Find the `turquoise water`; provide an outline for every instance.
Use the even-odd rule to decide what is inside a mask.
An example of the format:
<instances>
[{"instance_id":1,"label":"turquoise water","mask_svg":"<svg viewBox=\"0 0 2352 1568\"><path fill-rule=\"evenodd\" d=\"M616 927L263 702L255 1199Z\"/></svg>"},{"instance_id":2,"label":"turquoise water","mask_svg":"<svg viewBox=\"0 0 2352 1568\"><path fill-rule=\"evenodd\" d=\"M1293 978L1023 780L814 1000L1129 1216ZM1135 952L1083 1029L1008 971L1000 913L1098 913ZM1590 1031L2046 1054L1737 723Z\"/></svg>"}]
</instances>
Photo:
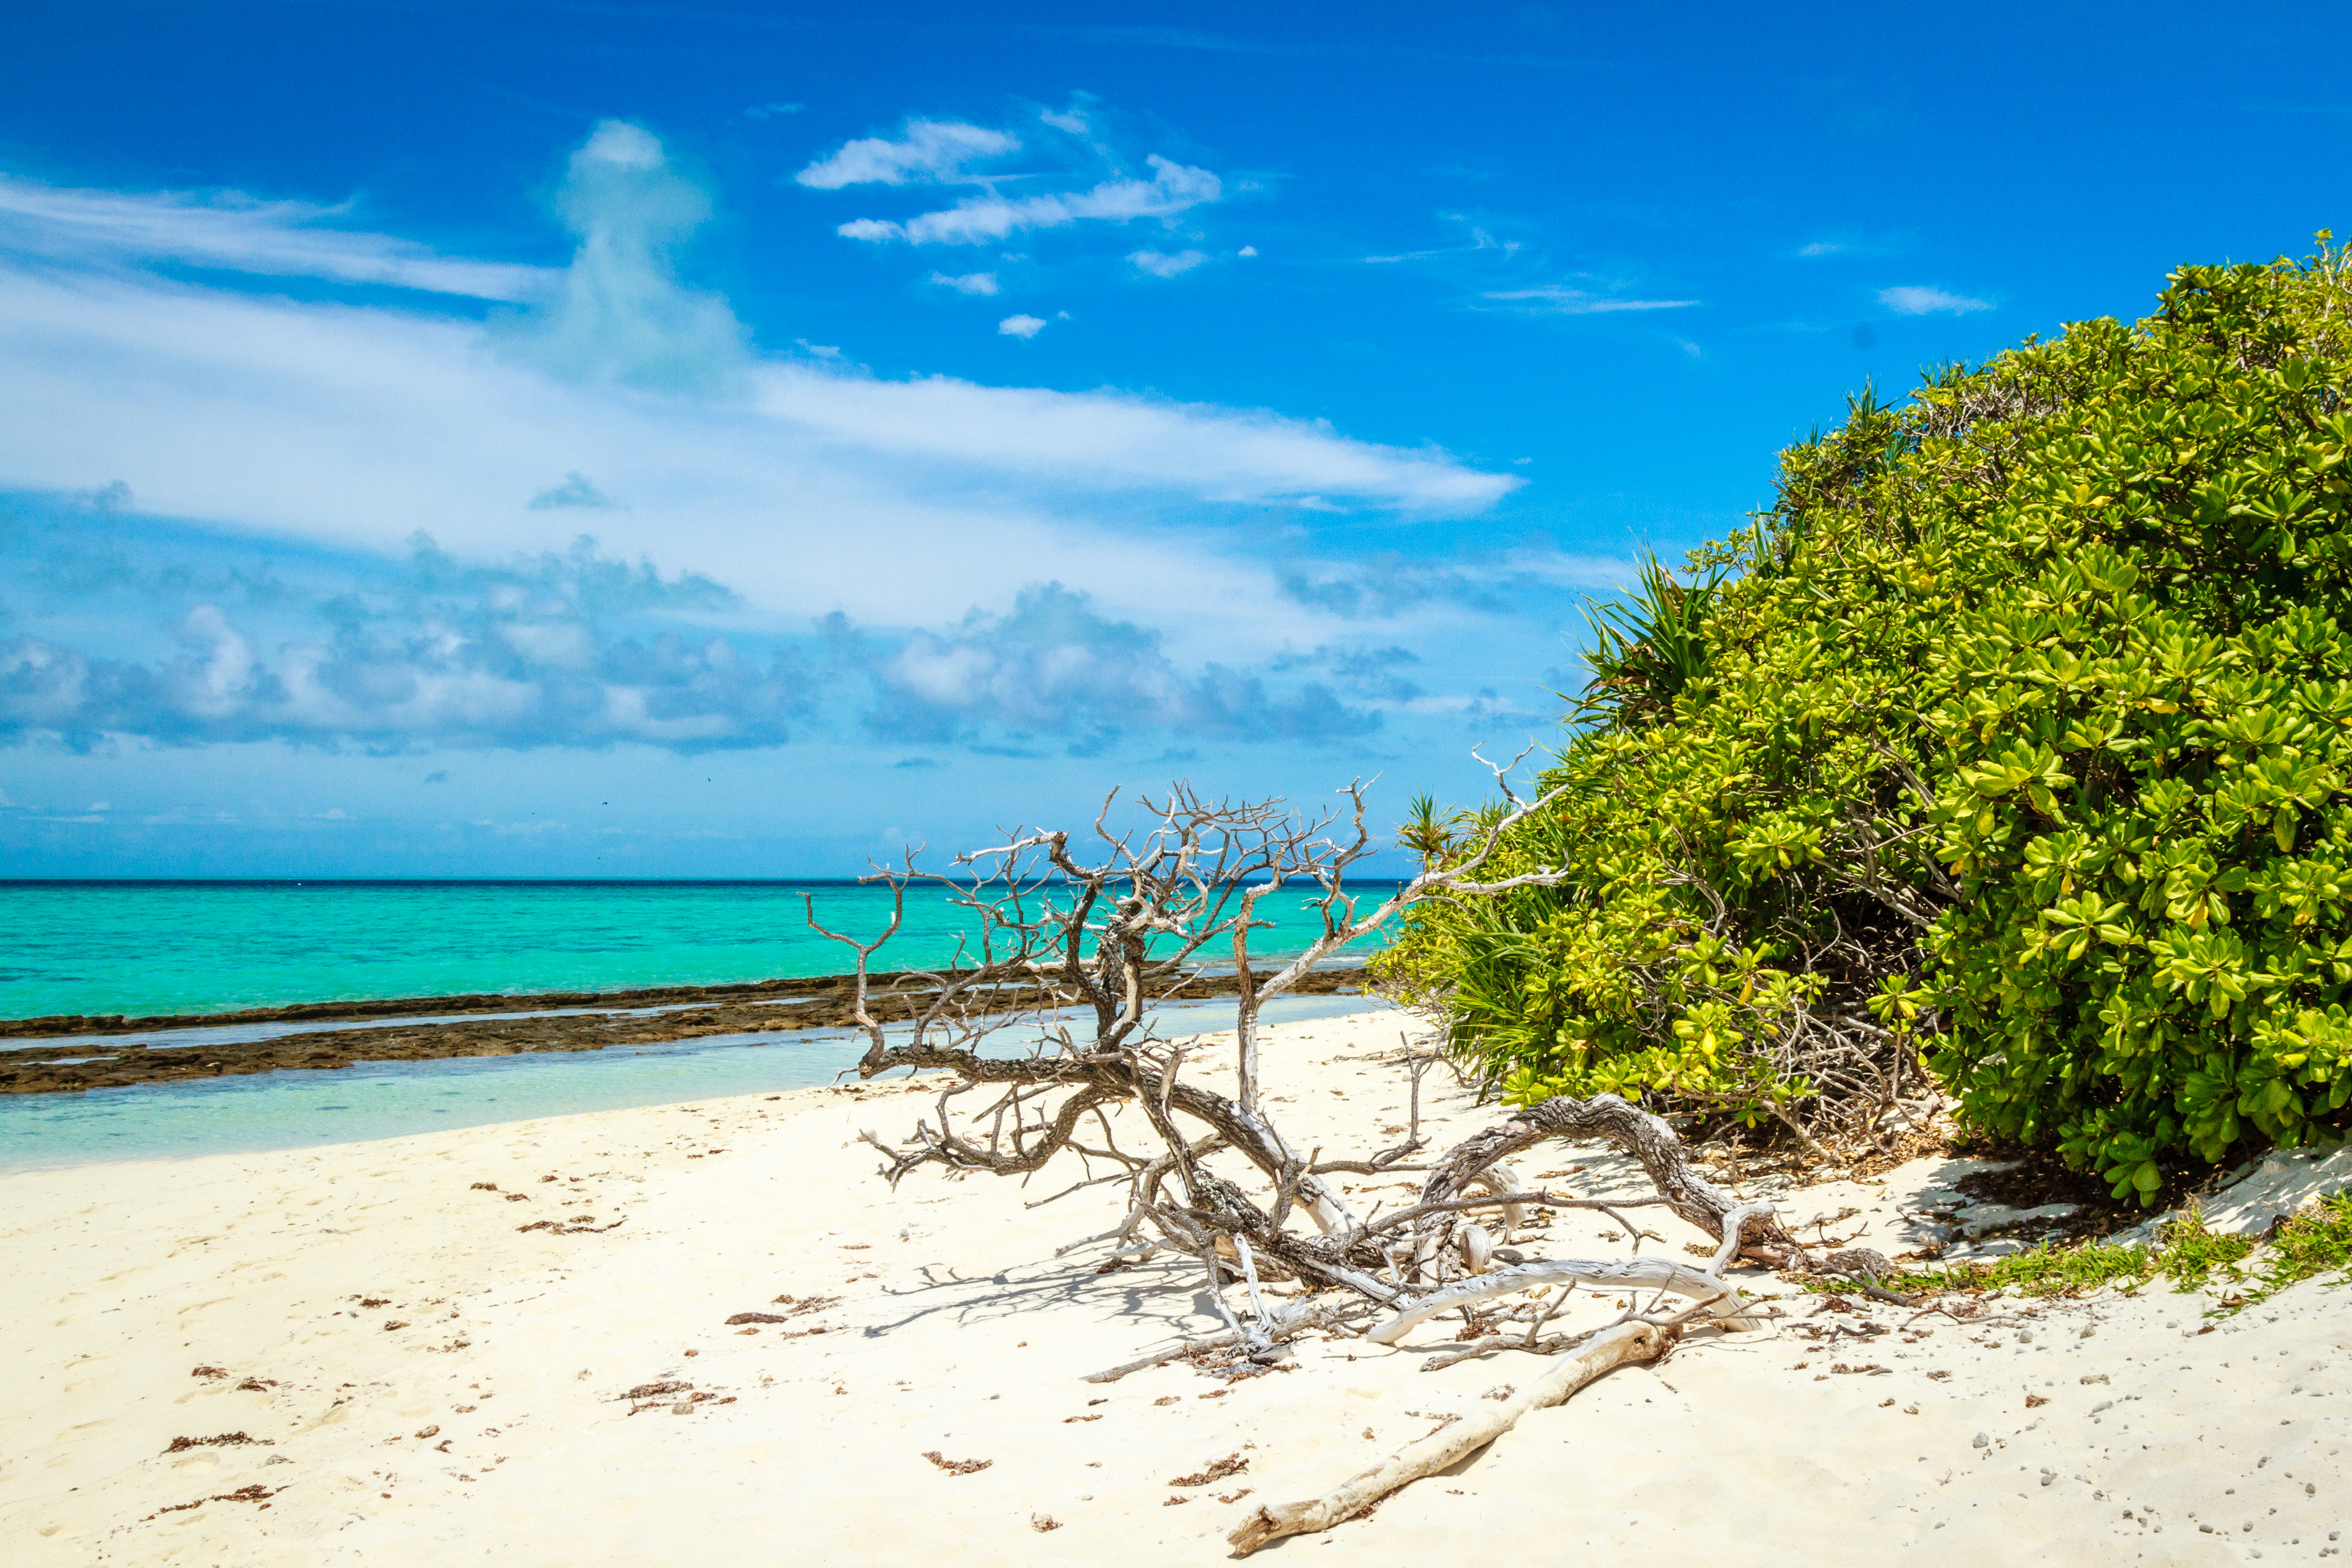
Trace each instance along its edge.
<instances>
[{"instance_id":1,"label":"turquoise water","mask_svg":"<svg viewBox=\"0 0 2352 1568\"><path fill-rule=\"evenodd\" d=\"M0 1097L0 1171L64 1167L97 1162L249 1152L367 1141L553 1116L798 1089L828 1083L856 1062L863 1043L840 1032L745 1035L601 1051L405 1062L362 1062L341 1069L280 1072L65 1094ZM1381 1004L1364 996L1277 997L1265 1011L1269 1023L1296 1022L1377 1008ZM1170 1004L1155 1010L1160 1032L1171 1037L1231 1027L1231 1003ZM1032 1041L1007 1031L995 1041L1000 1051L1024 1050Z\"/></svg>"},{"instance_id":2,"label":"turquoise water","mask_svg":"<svg viewBox=\"0 0 2352 1568\"><path fill-rule=\"evenodd\" d=\"M808 929L803 895L833 930L870 941L888 923L889 890L835 882L0 882L0 1018L65 1015L203 1013L300 1003L486 993L520 994L720 984L842 973L855 967L852 952ZM909 895L902 930L874 960L878 968L929 967L949 962L970 915L935 892ZM1302 895L1267 897L1259 907L1277 923L1253 940L1254 955L1299 950L1313 931ZM1366 883L1365 890L1384 896L1394 884Z\"/></svg>"}]
</instances>

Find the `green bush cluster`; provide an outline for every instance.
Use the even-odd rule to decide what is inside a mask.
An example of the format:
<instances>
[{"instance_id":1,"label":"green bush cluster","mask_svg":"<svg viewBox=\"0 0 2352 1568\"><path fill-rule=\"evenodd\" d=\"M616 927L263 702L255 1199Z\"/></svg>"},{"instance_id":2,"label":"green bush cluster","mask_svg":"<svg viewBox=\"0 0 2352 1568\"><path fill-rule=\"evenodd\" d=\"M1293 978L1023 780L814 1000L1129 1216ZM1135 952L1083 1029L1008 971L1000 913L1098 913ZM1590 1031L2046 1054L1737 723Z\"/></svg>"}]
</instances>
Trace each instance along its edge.
<instances>
[{"instance_id":1,"label":"green bush cluster","mask_svg":"<svg viewBox=\"0 0 2352 1568\"><path fill-rule=\"evenodd\" d=\"M1450 1011L1455 1047L1514 1095L1653 1091L1822 1134L1865 1131L1919 1052L1976 1126L2100 1171L2118 1194L2153 1197L2168 1164L2221 1162L2352 1124L2352 264L2326 238L2306 260L2176 271L2147 320L2083 321L1973 368L1935 374L1899 406L1857 398L1842 426L1782 453L1777 505L1748 532L1696 552L1679 580L1655 573L1595 638L1594 675L1545 785L1561 798L1511 836L1497 870L1564 868L1562 885L1425 907L1381 964L1392 984ZM1415 838L1424 857L1443 860L1475 816Z\"/></svg>"}]
</instances>

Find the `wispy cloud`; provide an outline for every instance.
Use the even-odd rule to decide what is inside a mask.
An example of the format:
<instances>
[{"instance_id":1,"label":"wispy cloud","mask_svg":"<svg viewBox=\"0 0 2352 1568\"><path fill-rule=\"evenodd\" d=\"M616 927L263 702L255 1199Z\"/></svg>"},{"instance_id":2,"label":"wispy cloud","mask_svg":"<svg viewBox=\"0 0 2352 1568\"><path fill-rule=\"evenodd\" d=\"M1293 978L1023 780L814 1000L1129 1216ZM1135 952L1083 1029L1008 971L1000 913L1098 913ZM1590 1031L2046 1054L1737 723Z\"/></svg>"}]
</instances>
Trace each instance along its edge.
<instances>
[{"instance_id":1,"label":"wispy cloud","mask_svg":"<svg viewBox=\"0 0 2352 1568\"><path fill-rule=\"evenodd\" d=\"M1175 487L1196 495L1240 500L1293 500L1311 496L1416 511L1482 510L1520 487L1522 479L1473 468L1435 448L1409 449L1347 439L1317 424L1266 412L1178 404L1135 395L984 386L944 376L889 381L792 369L763 376L760 406L826 437L883 452L994 468L1003 475L1054 474L1118 490Z\"/></svg>"},{"instance_id":2,"label":"wispy cloud","mask_svg":"<svg viewBox=\"0 0 2352 1568\"><path fill-rule=\"evenodd\" d=\"M1416 517L1484 512L1524 482L1436 448L1358 441L1316 419L1106 389L1077 393L866 372L851 352L764 353L743 334L725 300L686 282L687 244L710 201L649 131L600 126L566 165L560 199L579 247L537 305L484 325L472 310L265 289L108 258L70 262L0 245L0 477L26 492L84 493L121 475L138 490L107 489L109 515L164 517L293 549L396 554L422 519L478 560L541 551L568 536L594 495L627 504L592 511L609 549L678 572L724 573L743 601L730 616L771 630L835 607L872 626L938 625L974 602L1005 603L1043 561L1115 615L1164 618L1172 658L1216 653L1236 668L1314 636L1315 608L1286 594L1257 559L1263 535L1228 527L1266 503ZM266 668L286 643L333 644L320 630L259 620L226 587L135 618L142 627L171 624L211 602ZM74 622L9 625L6 633L156 668L176 647L133 656Z\"/></svg>"},{"instance_id":3,"label":"wispy cloud","mask_svg":"<svg viewBox=\"0 0 2352 1568\"><path fill-rule=\"evenodd\" d=\"M1803 259L1825 259L1835 258L1865 259L1893 257L1912 248L1917 242L1916 235L1893 230L1874 233L1855 230L1836 230L1818 236L1794 249L1793 257Z\"/></svg>"},{"instance_id":4,"label":"wispy cloud","mask_svg":"<svg viewBox=\"0 0 2352 1568\"><path fill-rule=\"evenodd\" d=\"M854 140L805 167L794 177L799 184L814 189L830 190L867 184L892 185L949 182L968 178L968 165L1020 151L1021 142L1007 132L959 121L910 120L899 139L875 137Z\"/></svg>"},{"instance_id":5,"label":"wispy cloud","mask_svg":"<svg viewBox=\"0 0 2352 1568\"><path fill-rule=\"evenodd\" d=\"M997 328L1000 334L1026 340L1033 338L1049 323L1034 315L1016 314L1001 320Z\"/></svg>"},{"instance_id":6,"label":"wispy cloud","mask_svg":"<svg viewBox=\"0 0 2352 1568\"><path fill-rule=\"evenodd\" d=\"M1560 286L1549 286L1525 289L1486 291L1482 298L1538 314L1581 315L1686 309L1701 305L1701 300L1631 298Z\"/></svg>"},{"instance_id":7,"label":"wispy cloud","mask_svg":"<svg viewBox=\"0 0 2352 1568\"><path fill-rule=\"evenodd\" d=\"M932 284L948 288L962 294L972 296L994 296L1000 292L999 279L993 272L982 272L955 276L934 270L929 279Z\"/></svg>"},{"instance_id":8,"label":"wispy cloud","mask_svg":"<svg viewBox=\"0 0 2352 1568\"><path fill-rule=\"evenodd\" d=\"M866 218L843 224L837 231L845 237L872 242L902 241L912 245L993 243L1026 230L1061 228L1090 220L1121 224L1147 218L1166 219L1221 197L1223 188L1218 176L1208 170L1184 165L1155 153L1146 158L1150 178L1116 177L1075 193L1008 198L991 194L900 222Z\"/></svg>"},{"instance_id":9,"label":"wispy cloud","mask_svg":"<svg viewBox=\"0 0 2352 1568\"><path fill-rule=\"evenodd\" d=\"M1502 613L1521 598L1618 588L1634 578L1632 563L1622 559L1564 552L1540 542L1492 552L1463 554L1444 564L1393 553L1291 564L1280 572L1282 591L1298 602L1351 621L1393 620L1428 605L1449 605L1483 614Z\"/></svg>"},{"instance_id":10,"label":"wispy cloud","mask_svg":"<svg viewBox=\"0 0 2352 1568\"><path fill-rule=\"evenodd\" d=\"M1514 256L1523 246L1520 240L1499 238L1482 225L1470 222L1464 215L1447 214L1446 220L1465 228L1468 237L1467 243L1392 254L1367 255L1361 260L1369 265L1393 265L1491 252L1503 257Z\"/></svg>"},{"instance_id":11,"label":"wispy cloud","mask_svg":"<svg viewBox=\"0 0 2352 1568\"><path fill-rule=\"evenodd\" d=\"M1210 259L1206 254L1197 249L1187 249L1171 255L1146 249L1131 253L1127 259L1140 270L1160 279L1171 279L1205 263Z\"/></svg>"},{"instance_id":12,"label":"wispy cloud","mask_svg":"<svg viewBox=\"0 0 2352 1568\"><path fill-rule=\"evenodd\" d=\"M23 255L62 260L155 260L266 276L300 276L494 300L520 301L547 292L559 276L541 268L446 257L410 240L330 226L352 216L351 206L262 200L236 192L141 194L55 188L0 175L0 244Z\"/></svg>"},{"instance_id":13,"label":"wispy cloud","mask_svg":"<svg viewBox=\"0 0 2352 1568\"><path fill-rule=\"evenodd\" d=\"M1995 309L1991 301L1957 294L1937 288L1923 286L1896 286L1879 290L1878 299L1882 305L1898 314L1916 316L1934 314L1959 315Z\"/></svg>"},{"instance_id":14,"label":"wispy cloud","mask_svg":"<svg viewBox=\"0 0 2352 1568\"><path fill-rule=\"evenodd\" d=\"M27 488L70 492L121 473L135 477L146 508L341 548L395 549L422 518L483 553L544 548L549 513L523 504L592 454L599 489L629 498L630 511L598 514L614 546L690 569L724 568L753 601L775 612L803 608L812 595L861 613L942 614L992 586L1011 593L1018 562L1045 552L1108 578L1201 585L1223 577L1214 559L1187 541L1054 521L1084 515L1095 496L1158 497L1195 510L1316 495L1349 507L1452 515L1484 510L1523 482L1433 449L1381 446L1278 414L1106 391L1070 393L931 376L885 379L829 359L754 358L741 373L740 401L717 402L547 374L528 355L486 355L478 323L122 279L54 279L0 260L0 470ZM922 541L877 576L860 540Z\"/></svg>"}]
</instances>

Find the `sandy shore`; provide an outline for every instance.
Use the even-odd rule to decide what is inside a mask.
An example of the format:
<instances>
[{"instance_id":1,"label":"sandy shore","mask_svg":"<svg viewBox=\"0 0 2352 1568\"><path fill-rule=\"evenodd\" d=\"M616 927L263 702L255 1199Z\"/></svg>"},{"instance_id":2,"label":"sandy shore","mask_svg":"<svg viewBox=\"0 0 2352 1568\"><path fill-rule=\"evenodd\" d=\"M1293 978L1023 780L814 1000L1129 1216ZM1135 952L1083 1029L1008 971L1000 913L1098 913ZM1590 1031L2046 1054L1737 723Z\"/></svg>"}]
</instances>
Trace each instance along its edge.
<instances>
[{"instance_id":1,"label":"sandy shore","mask_svg":"<svg viewBox=\"0 0 2352 1568\"><path fill-rule=\"evenodd\" d=\"M902 1089L869 1087L587 1115L295 1152L98 1166L0 1177L12 1321L0 1451L0 1562L25 1564L913 1563L1210 1563L1251 1506L1313 1496L1545 1364L1521 1356L1421 1372L1436 1323L1397 1352L1339 1340L1305 1343L1294 1369L1227 1384L1180 1363L1098 1386L1083 1376L1212 1323L1196 1267L1161 1262L1098 1274L1099 1253L1052 1254L1115 1218L1108 1188L1025 1207L1066 1183L915 1178L892 1194L856 1132L898 1133L930 1105ZM1694 1336L1661 1366L1622 1370L1361 1521L1273 1548L1272 1557L1404 1564L1485 1549L1542 1563L1610 1549L1759 1563L2211 1563L2319 1558L2352 1523L2352 1291L2308 1281L2204 1334L2203 1300L2167 1289L2017 1310L1990 1330L1874 1308L1883 1334L1805 1337L1858 1321L1761 1279L1790 1318L1762 1332ZM1327 1020L1274 1031L1267 1076L1288 1132L1337 1148L1339 1124L1391 1126L1404 1100L1392 1016ZM1782 1195L1784 1216L1846 1215L1833 1230L1893 1253L1915 1234L1902 1211L1958 1173L1948 1162L1919 1161L1878 1181ZM1522 1163L1524 1174L1632 1191L1621 1161L1562 1146ZM1449 1142L1494 1118L1431 1079L1434 1133ZM1553 1256L1616 1254L1580 1215L1530 1247ZM1232 1456L1246 1465L1205 1486L1171 1485ZM1670 1252L1697 1233L1654 1219ZM742 1330L725 1320L754 1310L787 1320ZM987 1464L956 1474L924 1457Z\"/></svg>"}]
</instances>

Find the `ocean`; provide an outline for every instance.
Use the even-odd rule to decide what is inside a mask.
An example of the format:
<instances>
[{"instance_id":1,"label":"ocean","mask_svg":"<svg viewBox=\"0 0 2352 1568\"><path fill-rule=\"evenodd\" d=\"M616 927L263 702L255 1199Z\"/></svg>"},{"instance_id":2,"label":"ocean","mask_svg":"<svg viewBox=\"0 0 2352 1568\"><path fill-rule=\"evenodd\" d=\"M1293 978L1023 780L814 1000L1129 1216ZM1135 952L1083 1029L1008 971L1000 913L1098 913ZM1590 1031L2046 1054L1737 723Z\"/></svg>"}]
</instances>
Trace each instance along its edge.
<instances>
[{"instance_id":1,"label":"ocean","mask_svg":"<svg viewBox=\"0 0 2352 1568\"><path fill-rule=\"evenodd\" d=\"M712 984L845 973L855 967L854 952L808 928L808 907L832 930L869 942L888 925L889 889L845 882L325 881L1 881L0 1019L77 1014L143 1016L216 1012L310 1002ZM953 959L958 937L976 931L970 914L937 890L909 892L901 930L873 961L877 968L937 967ZM1296 953L1317 931L1304 895L1282 892L1263 900L1259 911L1276 924L1253 937L1253 955ZM1366 882L1364 891L1385 897L1396 884ZM1349 951L1377 951L1370 938Z\"/></svg>"},{"instance_id":2,"label":"ocean","mask_svg":"<svg viewBox=\"0 0 2352 1568\"><path fill-rule=\"evenodd\" d=\"M710 984L841 973L854 967L854 954L807 929L805 897L832 929L869 941L889 921L888 890L840 882L0 882L0 911L14 937L0 958L0 1016L199 1014L308 1002ZM728 1095L776 1092L827 1083L854 1064L862 1043L835 1029L717 1037L592 1052L399 1061L53 1094L0 1096L0 1171L305 1147ZM880 969L949 963L969 913L934 894L909 898L901 931L873 962ZM1318 929L1302 895L1265 899L1253 957L1297 953ZM1336 1016L1381 1005L1366 995L1278 997L1265 1011L1270 1024ZM1231 1002L1177 1002L1154 1009L1163 1035L1229 1028ZM159 1049L219 1031L158 1032ZM1385 897L1392 882L1363 889Z\"/></svg>"}]
</instances>

